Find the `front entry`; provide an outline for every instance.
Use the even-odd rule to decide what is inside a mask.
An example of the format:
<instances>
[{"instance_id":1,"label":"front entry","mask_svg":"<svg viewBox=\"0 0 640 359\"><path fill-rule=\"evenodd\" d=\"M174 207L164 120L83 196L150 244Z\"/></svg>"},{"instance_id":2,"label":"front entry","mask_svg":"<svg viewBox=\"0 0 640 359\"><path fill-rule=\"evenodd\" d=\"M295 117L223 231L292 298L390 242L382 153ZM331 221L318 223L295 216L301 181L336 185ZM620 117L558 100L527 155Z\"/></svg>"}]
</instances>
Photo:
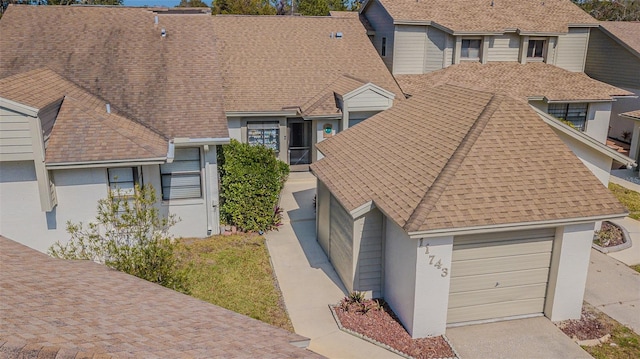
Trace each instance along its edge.
<instances>
[{"instance_id":1,"label":"front entry","mask_svg":"<svg viewBox=\"0 0 640 359\"><path fill-rule=\"evenodd\" d=\"M311 140L311 122L300 119L288 120L288 131L289 147L288 154L290 167L292 171L308 171L311 160L311 153L312 149Z\"/></svg>"}]
</instances>

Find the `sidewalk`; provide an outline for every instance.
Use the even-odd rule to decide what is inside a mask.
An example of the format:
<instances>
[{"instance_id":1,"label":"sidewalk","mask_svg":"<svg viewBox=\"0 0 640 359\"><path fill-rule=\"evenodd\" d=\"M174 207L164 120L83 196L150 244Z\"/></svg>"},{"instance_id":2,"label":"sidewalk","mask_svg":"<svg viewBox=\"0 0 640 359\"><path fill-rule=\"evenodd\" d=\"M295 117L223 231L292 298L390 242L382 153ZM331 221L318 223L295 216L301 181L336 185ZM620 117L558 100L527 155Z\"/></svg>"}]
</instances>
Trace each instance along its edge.
<instances>
[{"instance_id":1,"label":"sidewalk","mask_svg":"<svg viewBox=\"0 0 640 359\"><path fill-rule=\"evenodd\" d=\"M592 250L585 292L584 300L605 313L620 323L629 327L637 333L640 333L640 274L632 269L612 258L595 250ZM640 244L640 240L634 246Z\"/></svg>"},{"instance_id":2,"label":"sidewalk","mask_svg":"<svg viewBox=\"0 0 640 359\"><path fill-rule=\"evenodd\" d=\"M266 235L268 248L289 315L296 333L310 339L309 349L319 354L332 358L360 358L364 359L387 358L402 358L384 349L339 330L327 305L336 303L346 295L346 291L329 261L315 239L315 213L313 200L316 184L314 175L307 173L291 173L283 191L280 205L283 209L283 224L278 231L270 232Z\"/></svg>"}]
</instances>

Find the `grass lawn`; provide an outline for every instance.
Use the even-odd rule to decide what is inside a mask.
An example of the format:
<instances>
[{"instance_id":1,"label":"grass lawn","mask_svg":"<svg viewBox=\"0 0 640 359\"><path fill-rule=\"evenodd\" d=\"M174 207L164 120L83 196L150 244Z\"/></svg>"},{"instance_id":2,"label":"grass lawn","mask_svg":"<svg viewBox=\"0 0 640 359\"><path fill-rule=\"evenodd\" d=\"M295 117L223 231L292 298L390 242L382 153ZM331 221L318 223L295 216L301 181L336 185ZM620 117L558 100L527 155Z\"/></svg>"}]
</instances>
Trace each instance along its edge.
<instances>
[{"instance_id":1,"label":"grass lawn","mask_svg":"<svg viewBox=\"0 0 640 359\"><path fill-rule=\"evenodd\" d=\"M182 239L179 244L177 254L184 269L188 270L188 284L191 290L191 295L197 298L293 332L293 327L284 307L280 292L276 285L264 237L250 234L241 234L228 236L215 236L205 239Z\"/></svg>"},{"instance_id":2,"label":"grass lawn","mask_svg":"<svg viewBox=\"0 0 640 359\"><path fill-rule=\"evenodd\" d=\"M628 328L618 323L617 324L612 331L610 342L599 345L600 346L589 347L583 346L583 349L596 359L617 359L640 358L640 336Z\"/></svg>"},{"instance_id":3,"label":"grass lawn","mask_svg":"<svg viewBox=\"0 0 640 359\"><path fill-rule=\"evenodd\" d=\"M640 273L640 265L634 265L629 267L631 267L631 268Z\"/></svg>"},{"instance_id":4,"label":"grass lawn","mask_svg":"<svg viewBox=\"0 0 640 359\"><path fill-rule=\"evenodd\" d=\"M609 183L608 187L617 198L630 212L629 217L638 220L640 219L640 193L625 188L621 186L614 183Z\"/></svg>"}]
</instances>

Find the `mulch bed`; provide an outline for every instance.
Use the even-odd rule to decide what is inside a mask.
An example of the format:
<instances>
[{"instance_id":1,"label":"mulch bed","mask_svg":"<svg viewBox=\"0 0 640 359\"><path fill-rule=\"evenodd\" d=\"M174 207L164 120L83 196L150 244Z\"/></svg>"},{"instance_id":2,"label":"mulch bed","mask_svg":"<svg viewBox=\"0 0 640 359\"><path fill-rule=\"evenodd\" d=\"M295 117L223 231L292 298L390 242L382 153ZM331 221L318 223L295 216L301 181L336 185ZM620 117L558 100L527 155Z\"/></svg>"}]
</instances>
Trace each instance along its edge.
<instances>
[{"instance_id":1,"label":"mulch bed","mask_svg":"<svg viewBox=\"0 0 640 359\"><path fill-rule=\"evenodd\" d=\"M339 305L333 307L339 320L343 327L391 347L414 358L450 358L455 357L455 353L445 339L441 336L428 338L412 339L388 305L382 300L366 300L361 303L350 303L344 298Z\"/></svg>"},{"instance_id":2,"label":"mulch bed","mask_svg":"<svg viewBox=\"0 0 640 359\"><path fill-rule=\"evenodd\" d=\"M611 333L613 326L600 315L594 308L587 305L583 305L581 317L579 320L567 320L556 323L557 327L561 330L568 336L573 339L581 340L599 339L606 335Z\"/></svg>"},{"instance_id":3,"label":"mulch bed","mask_svg":"<svg viewBox=\"0 0 640 359\"><path fill-rule=\"evenodd\" d=\"M596 231L596 237L593 242L602 247L610 247L619 245L624 243L624 238L622 230L617 226L609 222L603 221L600 231Z\"/></svg>"}]
</instances>

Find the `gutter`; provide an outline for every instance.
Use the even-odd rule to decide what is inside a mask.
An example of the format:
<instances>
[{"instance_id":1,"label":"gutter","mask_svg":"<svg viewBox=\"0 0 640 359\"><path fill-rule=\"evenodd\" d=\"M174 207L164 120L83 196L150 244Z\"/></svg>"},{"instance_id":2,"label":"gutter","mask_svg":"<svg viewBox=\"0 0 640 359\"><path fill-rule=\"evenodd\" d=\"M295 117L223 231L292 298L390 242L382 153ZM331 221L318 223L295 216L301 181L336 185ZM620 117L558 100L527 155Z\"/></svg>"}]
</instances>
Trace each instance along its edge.
<instances>
[{"instance_id":1,"label":"gutter","mask_svg":"<svg viewBox=\"0 0 640 359\"><path fill-rule=\"evenodd\" d=\"M177 147L201 146L210 145L222 145L231 143L229 136L224 138L174 138L170 143L170 148L172 143Z\"/></svg>"},{"instance_id":2,"label":"gutter","mask_svg":"<svg viewBox=\"0 0 640 359\"><path fill-rule=\"evenodd\" d=\"M284 110L280 111L226 111L225 114L228 117L268 117L297 116L299 112L295 110Z\"/></svg>"},{"instance_id":3,"label":"gutter","mask_svg":"<svg viewBox=\"0 0 640 359\"><path fill-rule=\"evenodd\" d=\"M164 164L168 160L164 157L157 157L159 158L141 159L119 160L91 161L74 162L52 163L46 163L45 166L47 170L65 169L93 168L114 167L136 166L149 165Z\"/></svg>"},{"instance_id":4,"label":"gutter","mask_svg":"<svg viewBox=\"0 0 640 359\"><path fill-rule=\"evenodd\" d=\"M615 215L604 215L571 219L560 219L535 222L524 222L498 225L480 226L470 227L455 229L439 229L423 231L409 232L408 234L410 238L415 239L435 237L450 235L454 236L500 232L535 229L561 225L565 226L595 222L599 221L619 219L626 217L629 213L628 212Z\"/></svg>"},{"instance_id":5,"label":"gutter","mask_svg":"<svg viewBox=\"0 0 640 359\"><path fill-rule=\"evenodd\" d=\"M584 144L617 161L627 165L637 166L636 161L629 157L621 154L616 151L597 141L589 136L582 133L562 123L553 117L530 105L530 106L542 119L546 123L553 128Z\"/></svg>"}]
</instances>

